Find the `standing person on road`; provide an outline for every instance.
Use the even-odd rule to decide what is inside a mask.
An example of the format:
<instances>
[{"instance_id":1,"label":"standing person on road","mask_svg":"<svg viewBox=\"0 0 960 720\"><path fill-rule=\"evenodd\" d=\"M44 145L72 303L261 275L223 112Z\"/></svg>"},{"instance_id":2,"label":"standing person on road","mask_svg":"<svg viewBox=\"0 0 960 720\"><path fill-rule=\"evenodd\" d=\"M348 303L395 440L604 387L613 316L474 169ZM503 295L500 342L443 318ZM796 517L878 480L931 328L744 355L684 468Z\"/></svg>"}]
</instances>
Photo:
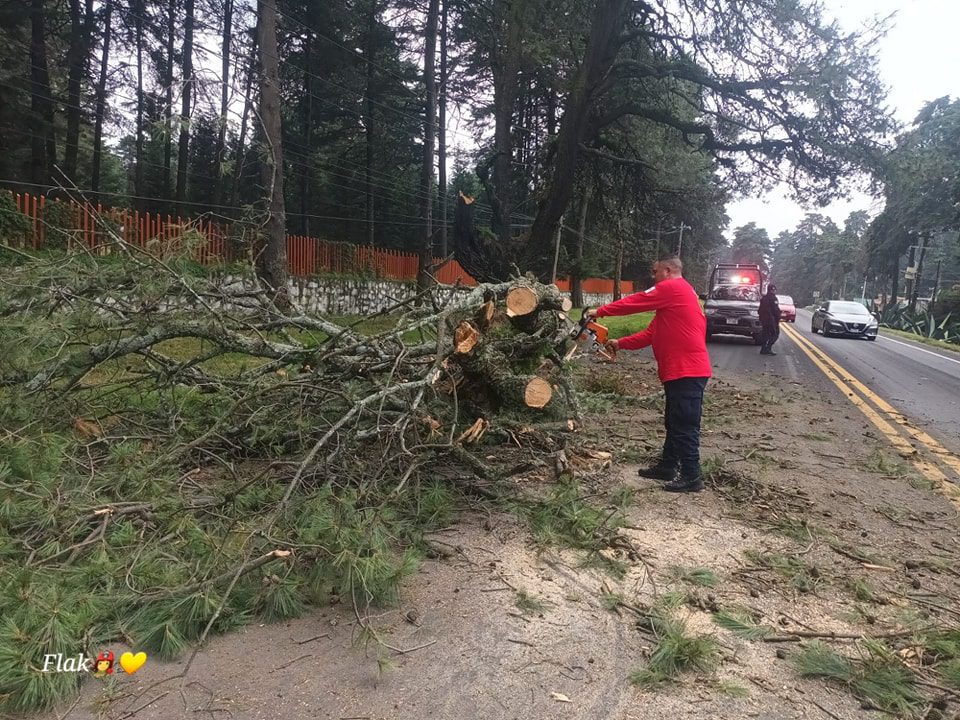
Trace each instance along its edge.
<instances>
[{"instance_id":1,"label":"standing person on road","mask_svg":"<svg viewBox=\"0 0 960 720\"><path fill-rule=\"evenodd\" d=\"M653 267L655 285L650 290L633 294L588 312L589 317L620 316L653 310L656 314L646 330L624 338L607 342L610 350L633 350L652 345L666 399L664 420L666 435L660 459L653 467L639 470L641 476L664 481L663 489L672 492L697 492L703 489L699 453L700 429L704 389L712 372L705 339L706 321L696 291L682 276L682 263L677 256L668 256L657 261Z\"/></svg>"},{"instance_id":2,"label":"standing person on road","mask_svg":"<svg viewBox=\"0 0 960 720\"><path fill-rule=\"evenodd\" d=\"M766 293L761 299L759 309L759 317L762 329L762 346L759 354L766 355L777 355L771 348L779 337L780 309L775 285L770 284Z\"/></svg>"}]
</instances>

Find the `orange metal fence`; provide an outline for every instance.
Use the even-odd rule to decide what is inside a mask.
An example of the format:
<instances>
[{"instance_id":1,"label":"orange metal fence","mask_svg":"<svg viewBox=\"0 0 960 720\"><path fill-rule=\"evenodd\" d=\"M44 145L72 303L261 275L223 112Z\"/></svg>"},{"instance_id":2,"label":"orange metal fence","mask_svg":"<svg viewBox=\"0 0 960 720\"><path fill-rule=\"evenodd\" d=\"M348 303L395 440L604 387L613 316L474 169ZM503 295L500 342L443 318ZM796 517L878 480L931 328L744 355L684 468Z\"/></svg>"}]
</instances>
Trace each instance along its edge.
<instances>
[{"instance_id":1,"label":"orange metal fence","mask_svg":"<svg viewBox=\"0 0 960 720\"><path fill-rule=\"evenodd\" d=\"M213 264L230 259L230 225L206 220L192 220L165 214L106 208L98 204L53 200L27 193L12 193L16 207L31 220L33 232L29 242L34 249L42 248L55 241L67 245L78 242L96 252L110 243L104 228L106 224L127 243L146 249L155 248L158 254L166 256L183 252L187 230L192 231L193 246L189 248L192 259L203 264ZM345 273L368 272L378 277L408 281L417 279L418 255L393 250L326 241L313 237L289 235L287 239L288 269L293 276L308 276L324 272ZM440 266L435 275L439 283L474 286L478 283L455 259ZM613 279L590 278L583 281L584 293L612 294ZM621 292L626 295L634 291L631 281L621 281ZM566 279L558 279L557 284L561 291L569 292L571 282ZM442 261L434 257L434 264Z\"/></svg>"}]
</instances>

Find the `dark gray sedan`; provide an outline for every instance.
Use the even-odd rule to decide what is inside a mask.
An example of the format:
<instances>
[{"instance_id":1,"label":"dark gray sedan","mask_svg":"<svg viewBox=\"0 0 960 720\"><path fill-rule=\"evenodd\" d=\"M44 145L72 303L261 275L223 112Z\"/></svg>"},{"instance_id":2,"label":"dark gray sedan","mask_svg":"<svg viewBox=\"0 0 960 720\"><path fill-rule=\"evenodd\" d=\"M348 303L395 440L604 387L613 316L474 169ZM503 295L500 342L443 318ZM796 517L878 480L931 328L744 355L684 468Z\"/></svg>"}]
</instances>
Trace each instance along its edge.
<instances>
[{"instance_id":1,"label":"dark gray sedan","mask_svg":"<svg viewBox=\"0 0 960 720\"><path fill-rule=\"evenodd\" d=\"M875 342L878 331L878 322L861 303L846 301L828 301L821 304L814 313L812 318L811 329L813 333L822 332L824 336L837 335L864 338Z\"/></svg>"}]
</instances>

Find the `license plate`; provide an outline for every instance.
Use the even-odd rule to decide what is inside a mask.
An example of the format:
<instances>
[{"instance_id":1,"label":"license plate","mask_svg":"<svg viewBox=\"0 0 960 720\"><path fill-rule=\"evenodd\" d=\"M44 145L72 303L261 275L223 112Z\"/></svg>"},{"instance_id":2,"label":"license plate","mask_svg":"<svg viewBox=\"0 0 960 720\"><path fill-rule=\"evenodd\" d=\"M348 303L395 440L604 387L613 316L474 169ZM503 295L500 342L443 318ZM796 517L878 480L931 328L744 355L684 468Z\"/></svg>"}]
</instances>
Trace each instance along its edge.
<instances>
[{"instance_id":1,"label":"license plate","mask_svg":"<svg viewBox=\"0 0 960 720\"><path fill-rule=\"evenodd\" d=\"M726 318L726 324L731 325L738 325L739 323L739 319L737 318Z\"/></svg>"}]
</instances>

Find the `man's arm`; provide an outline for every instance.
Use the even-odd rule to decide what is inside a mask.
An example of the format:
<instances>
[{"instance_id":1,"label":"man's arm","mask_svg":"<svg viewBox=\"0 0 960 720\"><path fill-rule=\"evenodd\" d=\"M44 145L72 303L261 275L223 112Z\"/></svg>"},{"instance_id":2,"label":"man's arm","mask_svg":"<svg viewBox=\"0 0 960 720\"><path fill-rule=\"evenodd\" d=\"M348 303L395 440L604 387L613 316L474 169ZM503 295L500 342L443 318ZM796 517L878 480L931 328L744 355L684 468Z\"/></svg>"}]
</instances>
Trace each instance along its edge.
<instances>
[{"instance_id":1,"label":"man's arm","mask_svg":"<svg viewBox=\"0 0 960 720\"><path fill-rule=\"evenodd\" d=\"M646 329L632 335L622 338L617 341L617 345L618 349L633 350L639 350L652 344L653 338L656 331L657 319L656 314L653 319Z\"/></svg>"},{"instance_id":2,"label":"man's arm","mask_svg":"<svg viewBox=\"0 0 960 720\"><path fill-rule=\"evenodd\" d=\"M658 285L646 291L638 292L599 307L594 312L597 317L628 315L663 308L673 300L673 294L665 291Z\"/></svg>"}]
</instances>

